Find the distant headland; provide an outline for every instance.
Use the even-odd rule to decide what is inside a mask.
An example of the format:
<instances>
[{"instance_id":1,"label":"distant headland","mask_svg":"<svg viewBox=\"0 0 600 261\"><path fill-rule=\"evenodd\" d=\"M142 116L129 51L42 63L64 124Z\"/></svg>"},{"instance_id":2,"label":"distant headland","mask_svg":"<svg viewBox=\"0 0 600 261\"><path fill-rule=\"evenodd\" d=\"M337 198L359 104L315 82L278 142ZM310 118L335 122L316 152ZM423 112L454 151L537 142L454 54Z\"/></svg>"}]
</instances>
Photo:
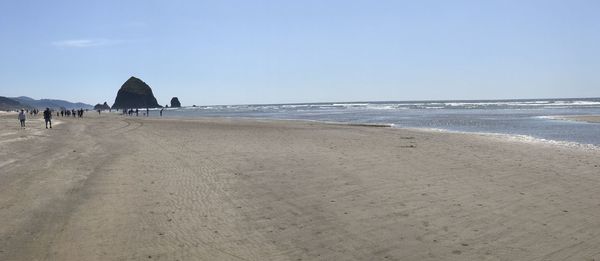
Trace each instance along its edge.
<instances>
[{"instance_id":1,"label":"distant headland","mask_svg":"<svg viewBox=\"0 0 600 261\"><path fill-rule=\"evenodd\" d=\"M29 97L24 96L16 97L4 97L0 96L0 110L8 110L31 109L36 108L41 109L41 108L64 109L91 109L93 106L89 104L78 102L71 102L63 100L53 99L41 99L37 100Z\"/></svg>"}]
</instances>

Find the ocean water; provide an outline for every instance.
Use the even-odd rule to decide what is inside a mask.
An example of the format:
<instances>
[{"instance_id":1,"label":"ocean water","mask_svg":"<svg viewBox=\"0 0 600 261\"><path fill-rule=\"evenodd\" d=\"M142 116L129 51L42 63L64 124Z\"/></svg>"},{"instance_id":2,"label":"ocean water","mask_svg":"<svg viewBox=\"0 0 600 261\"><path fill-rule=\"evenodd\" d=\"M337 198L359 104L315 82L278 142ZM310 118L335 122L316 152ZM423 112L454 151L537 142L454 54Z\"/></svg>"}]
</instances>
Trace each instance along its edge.
<instances>
[{"instance_id":1,"label":"ocean water","mask_svg":"<svg viewBox=\"0 0 600 261\"><path fill-rule=\"evenodd\" d=\"M227 105L169 108L164 111L164 117L192 118L197 117L231 117L302 120L364 124L387 124L393 127L404 128L414 128L445 131L499 134L544 141L600 147L600 124L553 119L557 116L574 115L600 115L600 98L587 98L585 99L556 99L510 100L452 101L422 101L330 103L282 104L248 105ZM157 116L158 112L152 112L150 116Z\"/></svg>"}]
</instances>

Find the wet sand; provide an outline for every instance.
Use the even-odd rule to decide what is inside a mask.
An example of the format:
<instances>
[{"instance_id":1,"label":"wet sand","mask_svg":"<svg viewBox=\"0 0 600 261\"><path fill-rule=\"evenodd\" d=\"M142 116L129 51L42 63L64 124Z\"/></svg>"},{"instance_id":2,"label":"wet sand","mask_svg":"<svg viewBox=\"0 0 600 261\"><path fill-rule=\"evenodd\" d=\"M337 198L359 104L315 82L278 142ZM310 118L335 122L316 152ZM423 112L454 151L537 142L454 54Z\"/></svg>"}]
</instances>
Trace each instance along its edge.
<instances>
[{"instance_id":1,"label":"wet sand","mask_svg":"<svg viewBox=\"0 0 600 261\"><path fill-rule=\"evenodd\" d=\"M87 119L60 118L52 130L44 130L40 119L28 121L30 128L20 131L15 115L0 115L0 260L390 260L600 260L600 152L540 144L530 144L477 135L423 132L408 130L298 122L221 119L180 120L135 118L90 113Z\"/></svg>"},{"instance_id":2,"label":"wet sand","mask_svg":"<svg viewBox=\"0 0 600 261\"><path fill-rule=\"evenodd\" d=\"M587 115L585 116L561 116L557 118L560 119L567 120L582 121L592 123L600 123L600 115Z\"/></svg>"}]
</instances>

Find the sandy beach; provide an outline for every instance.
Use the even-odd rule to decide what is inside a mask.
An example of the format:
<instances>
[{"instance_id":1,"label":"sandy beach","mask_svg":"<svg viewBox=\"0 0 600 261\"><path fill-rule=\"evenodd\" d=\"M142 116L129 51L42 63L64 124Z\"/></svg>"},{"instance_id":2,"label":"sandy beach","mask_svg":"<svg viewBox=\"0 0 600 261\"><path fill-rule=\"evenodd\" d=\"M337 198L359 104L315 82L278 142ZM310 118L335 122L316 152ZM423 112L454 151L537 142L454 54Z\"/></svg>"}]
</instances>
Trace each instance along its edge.
<instances>
[{"instance_id":1,"label":"sandy beach","mask_svg":"<svg viewBox=\"0 0 600 261\"><path fill-rule=\"evenodd\" d=\"M223 119L172 120L89 113L84 119L56 118L53 130L42 129L41 118L29 120L27 130L19 129L15 114L0 114L0 260L14 261L21 260L309 260L600 260L600 152L547 144L534 144L472 134L439 133L397 129L287 121L268 121Z\"/></svg>"}]
</instances>

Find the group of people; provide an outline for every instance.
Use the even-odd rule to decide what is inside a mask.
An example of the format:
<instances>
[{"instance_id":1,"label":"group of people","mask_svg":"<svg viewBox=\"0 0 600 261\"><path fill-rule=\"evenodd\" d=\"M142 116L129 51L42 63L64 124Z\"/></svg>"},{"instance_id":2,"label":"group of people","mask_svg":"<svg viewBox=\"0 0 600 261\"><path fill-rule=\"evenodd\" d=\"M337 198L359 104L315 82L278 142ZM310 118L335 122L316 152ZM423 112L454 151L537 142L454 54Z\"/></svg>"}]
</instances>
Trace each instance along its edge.
<instances>
[{"instance_id":1,"label":"group of people","mask_svg":"<svg viewBox=\"0 0 600 261\"><path fill-rule=\"evenodd\" d=\"M36 115L40 112L39 111L38 109L34 109L30 111L26 111L31 115L34 116L38 116Z\"/></svg>"},{"instance_id":2,"label":"group of people","mask_svg":"<svg viewBox=\"0 0 600 261\"><path fill-rule=\"evenodd\" d=\"M83 117L84 111L83 109L77 110L74 109L70 110L60 110L62 111L56 113L57 116L68 117L72 116L75 117ZM43 115L46 126L46 129L51 128L52 128L52 118L53 112L49 109L51 108L47 108L43 111ZM26 125L25 123L27 118L25 109L21 109L18 115L18 118L20 122L20 127L25 129ZM33 110L29 111L30 115L37 115L40 111L36 109Z\"/></svg>"},{"instance_id":3,"label":"group of people","mask_svg":"<svg viewBox=\"0 0 600 261\"><path fill-rule=\"evenodd\" d=\"M77 110L73 109L71 110L61 110L60 112L60 116L63 117L71 117L69 116L78 117L82 118L85 111L82 109ZM57 113L57 117L59 115L58 111Z\"/></svg>"},{"instance_id":4,"label":"group of people","mask_svg":"<svg viewBox=\"0 0 600 261\"><path fill-rule=\"evenodd\" d=\"M131 109L123 109L123 115L127 115L131 116L134 114L136 115L134 116L139 116L139 109L136 108L135 110ZM150 112L149 108L146 108L146 113L145 111L144 116L148 117L150 113ZM160 116L162 117L164 108L161 108L160 112ZM100 111L98 111L99 113L100 115Z\"/></svg>"},{"instance_id":5,"label":"group of people","mask_svg":"<svg viewBox=\"0 0 600 261\"><path fill-rule=\"evenodd\" d=\"M65 109L56 112L56 117L77 117L82 118L86 110L82 109L76 110L74 109L70 110ZM29 110L21 109L18 115L18 120L19 118L21 129L26 127L25 123L27 118L27 113L33 116L35 116L39 113L38 109ZM46 124L46 128L52 128L52 118L53 112L50 108L46 108L43 112L43 116ZM123 109L123 114L131 116L135 113L135 116L139 116L139 109ZM149 109L147 108L144 114L145 116L149 116ZM161 108L160 112L160 116L163 116L163 109ZM99 115L100 114L101 110L98 110Z\"/></svg>"},{"instance_id":6,"label":"group of people","mask_svg":"<svg viewBox=\"0 0 600 261\"><path fill-rule=\"evenodd\" d=\"M128 114L126 115L132 116L134 114L137 116L139 116L139 110L136 108L135 110L131 109L127 110L128 109L123 109L123 114Z\"/></svg>"}]
</instances>

